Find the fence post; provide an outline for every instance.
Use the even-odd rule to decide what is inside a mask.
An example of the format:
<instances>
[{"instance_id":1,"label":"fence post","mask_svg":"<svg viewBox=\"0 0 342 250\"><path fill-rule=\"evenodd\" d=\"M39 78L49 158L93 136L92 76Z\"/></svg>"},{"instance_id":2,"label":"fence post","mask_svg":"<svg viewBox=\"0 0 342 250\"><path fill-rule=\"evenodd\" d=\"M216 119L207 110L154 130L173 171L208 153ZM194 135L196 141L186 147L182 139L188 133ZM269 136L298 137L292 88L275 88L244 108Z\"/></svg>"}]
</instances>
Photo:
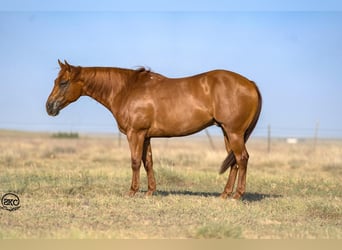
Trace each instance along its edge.
<instances>
[{"instance_id":1,"label":"fence post","mask_svg":"<svg viewBox=\"0 0 342 250\"><path fill-rule=\"evenodd\" d=\"M206 129L205 128L205 132L209 140L212 150L215 150L215 146L212 139L211 135L210 135L208 130Z\"/></svg>"}]
</instances>

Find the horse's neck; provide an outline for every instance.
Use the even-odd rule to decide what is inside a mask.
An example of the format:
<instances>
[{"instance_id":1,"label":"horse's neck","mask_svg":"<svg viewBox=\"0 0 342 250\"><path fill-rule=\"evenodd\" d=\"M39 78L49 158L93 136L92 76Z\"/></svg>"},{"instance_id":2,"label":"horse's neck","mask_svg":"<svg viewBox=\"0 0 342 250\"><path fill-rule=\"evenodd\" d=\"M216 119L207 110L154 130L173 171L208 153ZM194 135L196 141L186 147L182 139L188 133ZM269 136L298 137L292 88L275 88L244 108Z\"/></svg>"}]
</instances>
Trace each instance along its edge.
<instances>
[{"instance_id":1,"label":"horse's neck","mask_svg":"<svg viewBox=\"0 0 342 250\"><path fill-rule=\"evenodd\" d=\"M127 83L127 80L131 72L128 70L116 68L97 68L83 68L84 88L84 94L94 99L106 107L113 112L115 107L114 102L117 100L120 93L125 87Z\"/></svg>"}]
</instances>

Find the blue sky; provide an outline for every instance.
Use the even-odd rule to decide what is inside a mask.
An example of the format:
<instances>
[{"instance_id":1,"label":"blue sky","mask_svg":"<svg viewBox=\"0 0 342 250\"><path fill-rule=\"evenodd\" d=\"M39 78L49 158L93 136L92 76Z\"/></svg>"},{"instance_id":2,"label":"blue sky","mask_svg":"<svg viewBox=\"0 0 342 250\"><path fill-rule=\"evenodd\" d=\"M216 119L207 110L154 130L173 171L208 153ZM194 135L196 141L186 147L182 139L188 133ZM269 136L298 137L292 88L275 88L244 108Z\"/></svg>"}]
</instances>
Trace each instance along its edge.
<instances>
[{"instance_id":1,"label":"blue sky","mask_svg":"<svg viewBox=\"0 0 342 250\"><path fill-rule=\"evenodd\" d=\"M219 68L235 71L253 80L258 84L263 96L264 104L262 114L254 135L266 135L266 128L270 123L274 136L313 136L315 125L319 121L321 137L342 137L342 78L340 74L342 67L342 12L329 10L342 10L341 6L333 1L326 1L327 5L320 5L318 1L309 1L311 5L306 1L296 6L288 3L277 6L273 1L262 1L265 6L249 4L245 7L222 5L222 1L196 1L198 5L190 5L195 1L188 1L184 4L155 5L148 5L151 1L138 1L131 5L118 1L116 6L111 5L105 9L106 0L99 1L97 5L93 5L88 1L82 1L82 8L72 2L68 5L63 5L63 1L49 5L38 5L38 1L23 1L18 5L19 0L15 0L10 4L6 3L0 7L0 76L0 128L25 130L103 132L117 132L116 124L109 112L99 104L89 98L85 97L64 109L58 117L49 117L45 111L45 102L49 94L58 71L57 59L66 59L72 64L84 66L114 66L132 68L142 65L150 67L153 71L172 77L181 77Z\"/></svg>"}]
</instances>

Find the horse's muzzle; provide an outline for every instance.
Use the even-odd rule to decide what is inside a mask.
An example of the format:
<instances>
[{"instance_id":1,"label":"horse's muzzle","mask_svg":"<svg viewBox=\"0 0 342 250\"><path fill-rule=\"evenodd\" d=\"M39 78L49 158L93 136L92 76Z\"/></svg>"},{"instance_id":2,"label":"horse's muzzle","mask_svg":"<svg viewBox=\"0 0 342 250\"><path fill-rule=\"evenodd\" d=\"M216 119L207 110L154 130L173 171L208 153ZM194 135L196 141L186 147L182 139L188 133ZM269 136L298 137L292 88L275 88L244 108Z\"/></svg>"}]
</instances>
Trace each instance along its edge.
<instances>
[{"instance_id":1,"label":"horse's muzzle","mask_svg":"<svg viewBox=\"0 0 342 250\"><path fill-rule=\"evenodd\" d=\"M60 110L59 106L60 106L58 101L52 102L47 101L46 106L46 110L48 114L48 115L52 116L56 116L58 115Z\"/></svg>"}]
</instances>

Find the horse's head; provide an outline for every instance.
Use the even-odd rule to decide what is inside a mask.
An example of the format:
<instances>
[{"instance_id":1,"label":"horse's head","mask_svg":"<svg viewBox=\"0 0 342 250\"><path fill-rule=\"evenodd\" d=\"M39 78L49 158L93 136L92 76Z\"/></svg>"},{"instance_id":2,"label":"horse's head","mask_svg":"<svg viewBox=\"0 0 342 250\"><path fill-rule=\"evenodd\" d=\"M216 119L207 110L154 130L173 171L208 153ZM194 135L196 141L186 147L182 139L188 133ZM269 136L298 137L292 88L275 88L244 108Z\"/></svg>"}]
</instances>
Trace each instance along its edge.
<instances>
[{"instance_id":1,"label":"horse's head","mask_svg":"<svg viewBox=\"0 0 342 250\"><path fill-rule=\"evenodd\" d=\"M58 115L60 110L67 106L69 104L77 100L82 94L82 90L83 82L79 79L79 75L81 68L70 65L65 61L64 65L59 59L58 61L61 69L54 83L54 86L50 95L46 103L46 109L48 114L52 116Z\"/></svg>"}]
</instances>

